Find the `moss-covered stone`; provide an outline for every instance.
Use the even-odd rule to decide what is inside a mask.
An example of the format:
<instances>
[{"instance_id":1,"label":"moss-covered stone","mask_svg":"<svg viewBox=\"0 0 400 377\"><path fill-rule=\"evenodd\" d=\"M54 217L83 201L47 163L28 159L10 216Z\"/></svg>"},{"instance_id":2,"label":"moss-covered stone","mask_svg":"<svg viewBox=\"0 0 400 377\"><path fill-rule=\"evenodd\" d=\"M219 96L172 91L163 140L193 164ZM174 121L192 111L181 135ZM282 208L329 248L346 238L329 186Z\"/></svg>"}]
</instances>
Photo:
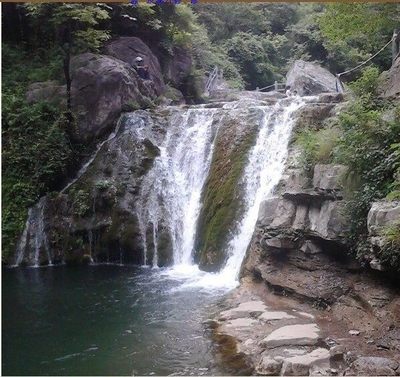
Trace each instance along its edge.
<instances>
[{"instance_id":1,"label":"moss-covered stone","mask_svg":"<svg viewBox=\"0 0 400 377\"><path fill-rule=\"evenodd\" d=\"M221 267L226 258L225 250L229 234L233 231L242 208L242 192L240 183L248 157L249 150L254 143L257 133L257 122L247 123L243 121L227 118L221 126L218 133L209 175L203 195L203 206L199 219L196 240L196 252L195 259L203 270L214 271Z\"/></svg>"}]
</instances>

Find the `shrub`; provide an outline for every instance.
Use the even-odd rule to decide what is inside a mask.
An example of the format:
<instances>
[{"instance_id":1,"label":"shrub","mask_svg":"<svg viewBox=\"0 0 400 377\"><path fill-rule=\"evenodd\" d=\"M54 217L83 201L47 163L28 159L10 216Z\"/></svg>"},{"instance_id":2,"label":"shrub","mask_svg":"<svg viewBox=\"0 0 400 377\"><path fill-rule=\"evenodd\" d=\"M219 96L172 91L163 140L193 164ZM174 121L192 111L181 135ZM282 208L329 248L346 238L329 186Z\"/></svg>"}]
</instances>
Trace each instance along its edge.
<instances>
[{"instance_id":1,"label":"shrub","mask_svg":"<svg viewBox=\"0 0 400 377\"><path fill-rule=\"evenodd\" d=\"M383 229L382 234L384 238L384 245L380 251L379 256L380 260L385 264L395 269L400 270L400 221L395 224L387 227Z\"/></svg>"},{"instance_id":2,"label":"shrub","mask_svg":"<svg viewBox=\"0 0 400 377\"><path fill-rule=\"evenodd\" d=\"M332 153L338 141L339 135L339 131L335 128L328 128L317 131L306 129L299 133L296 138L296 142L301 148L301 164L304 170L305 170L311 174L313 167L318 163L329 163L332 159Z\"/></svg>"}]
</instances>

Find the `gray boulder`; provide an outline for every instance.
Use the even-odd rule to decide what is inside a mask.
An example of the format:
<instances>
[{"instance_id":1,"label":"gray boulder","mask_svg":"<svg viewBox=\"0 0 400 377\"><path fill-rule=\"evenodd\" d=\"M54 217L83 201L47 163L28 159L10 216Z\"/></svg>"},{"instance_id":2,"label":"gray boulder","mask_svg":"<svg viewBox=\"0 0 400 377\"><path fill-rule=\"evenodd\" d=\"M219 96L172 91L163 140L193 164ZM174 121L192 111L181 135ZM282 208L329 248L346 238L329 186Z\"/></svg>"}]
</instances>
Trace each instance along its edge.
<instances>
[{"instance_id":1,"label":"gray boulder","mask_svg":"<svg viewBox=\"0 0 400 377\"><path fill-rule=\"evenodd\" d=\"M396 371L399 365L396 361L387 358L381 357L360 357L354 361L349 368L345 371L345 375L362 375L364 376L368 375L373 376L387 376L396 375Z\"/></svg>"},{"instance_id":2,"label":"gray boulder","mask_svg":"<svg viewBox=\"0 0 400 377\"><path fill-rule=\"evenodd\" d=\"M312 95L329 92L336 92L336 77L324 68L317 64L301 60L297 60L289 71L287 75L286 85L291 87L291 90L296 90L301 95Z\"/></svg>"},{"instance_id":3,"label":"gray boulder","mask_svg":"<svg viewBox=\"0 0 400 377\"><path fill-rule=\"evenodd\" d=\"M313 185L315 189L330 190L340 190L342 187L342 180L348 171L348 167L344 165L326 164L318 164L314 166Z\"/></svg>"},{"instance_id":4,"label":"gray boulder","mask_svg":"<svg viewBox=\"0 0 400 377\"><path fill-rule=\"evenodd\" d=\"M380 84L378 89L382 97L385 98L395 99L400 100L400 58L397 58L390 70L382 73L380 77Z\"/></svg>"},{"instance_id":5,"label":"gray boulder","mask_svg":"<svg viewBox=\"0 0 400 377\"><path fill-rule=\"evenodd\" d=\"M379 231L388 226L393 225L400 220L400 201L380 201L373 203L370 210L368 214L367 222L368 230L370 235L379 235Z\"/></svg>"},{"instance_id":6,"label":"gray boulder","mask_svg":"<svg viewBox=\"0 0 400 377\"><path fill-rule=\"evenodd\" d=\"M72 85L71 89L72 103L72 109L77 119L78 129L78 138L84 142L91 141L103 135L113 127L122 110L125 105L135 104L144 107L158 96L154 82L141 80L134 69L127 63L109 56L86 53L74 57L71 61L71 71Z\"/></svg>"},{"instance_id":7,"label":"gray boulder","mask_svg":"<svg viewBox=\"0 0 400 377\"><path fill-rule=\"evenodd\" d=\"M172 86L179 89L184 85L184 81L191 72L192 68L192 58L188 51L188 50L178 47L174 47L172 55L163 65L163 70L166 81L169 81Z\"/></svg>"},{"instance_id":8,"label":"gray boulder","mask_svg":"<svg viewBox=\"0 0 400 377\"><path fill-rule=\"evenodd\" d=\"M104 50L104 54L112 56L127 63L133 68L135 64L135 60L138 56L143 58L144 64L148 66L151 79L154 84L154 89L157 95L162 94L165 89L164 81L159 61L147 45L140 39L136 37L120 37L112 41L105 46Z\"/></svg>"},{"instance_id":9,"label":"gray boulder","mask_svg":"<svg viewBox=\"0 0 400 377\"><path fill-rule=\"evenodd\" d=\"M144 108L152 104L152 100L156 99L161 89L153 80L141 80L131 65L113 57L89 53L74 56L71 60L71 101L72 111L77 121L77 128L74 137L83 143L91 142L101 137L113 128L117 119L125 107ZM28 103L34 103L40 101L53 102L62 106L66 106L66 86L53 81L35 83L29 86L26 96Z\"/></svg>"}]
</instances>

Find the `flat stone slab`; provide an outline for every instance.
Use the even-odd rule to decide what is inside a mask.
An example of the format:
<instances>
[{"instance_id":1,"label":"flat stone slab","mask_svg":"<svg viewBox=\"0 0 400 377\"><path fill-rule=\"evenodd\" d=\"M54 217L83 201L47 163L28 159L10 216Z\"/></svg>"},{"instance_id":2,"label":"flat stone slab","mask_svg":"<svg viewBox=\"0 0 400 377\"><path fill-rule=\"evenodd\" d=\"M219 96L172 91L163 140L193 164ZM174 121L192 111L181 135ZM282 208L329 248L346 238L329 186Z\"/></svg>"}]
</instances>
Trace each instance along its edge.
<instances>
[{"instance_id":1,"label":"flat stone slab","mask_svg":"<svg viewBox=\"0 0 400 377\"><path fill-rule=\"evenodd\" d=\"M317 348L311 352L304 355L296 356L290 358L284 359L281 375L295 375L300 376L309 375L309 370L312 365L319 363L328 362L330 355L329 350L322 348Z\"/></svg>"},{"instance_id":2,"label":"flat stone slab","mask_svg":"<svg viewBox=\"0 0 400 377\"><path fill-rule=\"evenodd\" d=\"M315 324L302 324L300 325L290 325L281 327L274 331L261 341L260 345L265 347L272 348L280 346L303 345L315 345L318 341L320 339L318 326Z\"/></svg>"},{"instance_id":3,"label":"flat stone slab","mask_svg":"<svg viewBox=\"0 0 400 377\"><path fill-rule=\"evenodd\" d=\"M281 311L265 311L267 312L263 312L258 318L261 320L267 321L274 320L292 319L296 318L296 317L285 312Z\"/></svg>"},{"instance_id":4,"label":"flat stone slab","mask_svg":"<svg viewBox=\"0 0 400 377\"><path fill-rule=\"evenodd\" d=\"M266 376L276 376L280 374L281 369L282 365L282 361L274 359L266 355L267 356L262 356L262 357L255 369L256 373L256 374Z\"/></svg>"},{"instance_id":5,"label":"flat stone slab","mask_svg":"<svg viewBox=\"0 0 400 377\"><path fill-rule=\"evenodd\" d=\"M250 318L236 318L238 319L233 319L226 323L227 328L228 327L235 328L241 328L250 327L257 323L258 321L254 319Z\"/></svg>"},{"instance_id":6,"label":"flat stone slab","mask_svg":"<svg viewBox=\"0 0 400 377\"><path fill-rule=\"evenodd\" d=\"M267 310L267 306L261 301L249 301L247 302L241 303L240 305L235 308L224 311L220 313L220 319L225 320L227 320L241 317L242 316L247 316L251 314L252 313L257 314L262 313Z\"/></svg>"}]
</instances>

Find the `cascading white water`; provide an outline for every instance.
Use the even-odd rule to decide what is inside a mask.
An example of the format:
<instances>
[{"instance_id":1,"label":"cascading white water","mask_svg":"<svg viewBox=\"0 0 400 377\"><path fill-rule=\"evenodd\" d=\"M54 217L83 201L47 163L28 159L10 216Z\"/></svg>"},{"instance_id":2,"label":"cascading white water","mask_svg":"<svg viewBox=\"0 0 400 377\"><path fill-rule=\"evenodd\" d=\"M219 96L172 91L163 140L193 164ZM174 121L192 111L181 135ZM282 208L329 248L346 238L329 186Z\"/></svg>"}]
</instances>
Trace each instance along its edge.
<instances>
[{"instance_id":1,"label":"cascading white water","mask_svg":"<svg viewBox=\"0 0 400 377\"><path fill-rule=\"evenodd\" d=\"M277 100L276 105L260 106L260 102L251 100L229 103L221 108L208 109L203 107L196 107L184 110L180 109L171 112L167 133L159 149L161 154L154 160L153 166L142 181L137 207L140 231L143 240L145 264L157 267L162 257L159 253L160 235L168 234L171 242L174 268L167 273L188 279L185 285L210 287L232 287L237 285L239 269L254 230L261 202L272 193L282 174L287 153L287 147L294 120L293 114L305 103L299 98ZM197 223L201 207L201 194L207 178L212 158L215 136L217 132L218 119L226 114L247 110L249 106L262 112L258 135L254 147L250 150L248 160L241 183L244 188L244 213L238 223L237 230L227 246L228 259L223 269L219 273L213 274L202 272L193 263L194 244ZM32 264L38 265L40 249L46 250L51 264L49 249L43 221L43 205L42 200L30 210L26 226L18 245L16 263L20 264L25 257L24 253L27 246L28 234L36 234L28 240L34 252ZM101 143L92 157L82 168L77 177L64 188L63 192L85 172L105 142L112 140L118 132L119 125L106 141ZM139 134L145 124L135 128Z\"/></svg>"},{"instance_id":2,"label":"cascading white water","mask_svg":"<svg viewBox=\"0 0 400 377\"><path fill-rule=\"evenodd\" d=\"M287 100L277 102L275 106L269 109L264 110L264 116L257 140L249 155L249 160L244 173L245 189L245 194L244 198L246 210L238 228L238 232L231 240L228 247L229 255L227 262L220 274L227 282L233 284L238 280L239 270L252 236L256 223L261 202L270 196L273 192L274 187L277 185L282 175L288 151L288 144L295 119L293 115L304 103L301 99L296 99L287 104Z\"/></svg>"},{"instance_id":3,"label":"cascading white water","mask_svg":"<svg viewBox=\"0 0 400 377\"><path fill-rule=\"evenodd\" d=\"M228 244L228 259L222 270L217 273L202 273L186 283L184 287L229 288L235 287L238 283L240 268L255 227L261 202L270 196L282 175L288 151L288 143L295 120L294 115L297 110L305 104L304 100L300 98L279 100L274 106L262 107L264 113L255 145L250 151L247 165L242 179L245 185L244 202L244 214L238 225L237 230Z\"/></svg>"},{"instance_id":4,"label":"cascading white water","mask_svg":"<svg viewBox=\"0 0 400 377\"><path fill-rule=\"evenodd\" d=\"M215 113L215 109L195 108L182 113L177 113L171 118L169 127L164 141L160 148L160 155L155 160L152 168L143 180L139 203L139 221L142 237L144 241L144 258L145 264L151 264L156 267L159 259L157 247L160 229L166 229L171 239L174 266L191 265L196 226L201 204L201 193L210 167L215 133L212 126ZM149 226L152 231L153 257L152 262L148 258L148 239L147 230Z\"/></svg>"},{"instance_id":5,"label":"cascading white water","mask_svg":"<svg viewBox=\"0 0 400 377\"><path fill-rule=\"evenodd\" d=\"M47 257L48 265L52 265L52 260L47 235L45 229L44 219L45 199L43 196L35 206L29 209L27 219L24 230L17 246L15 266L17 266L21 264L25 256L25 252L28 245L28 234L31 234L31 238L29 241L33 250L34 250L33 257L31 264L35 267L39 267L40 263L40 252L44 249Z\"/></svg>"}]
</instances>

